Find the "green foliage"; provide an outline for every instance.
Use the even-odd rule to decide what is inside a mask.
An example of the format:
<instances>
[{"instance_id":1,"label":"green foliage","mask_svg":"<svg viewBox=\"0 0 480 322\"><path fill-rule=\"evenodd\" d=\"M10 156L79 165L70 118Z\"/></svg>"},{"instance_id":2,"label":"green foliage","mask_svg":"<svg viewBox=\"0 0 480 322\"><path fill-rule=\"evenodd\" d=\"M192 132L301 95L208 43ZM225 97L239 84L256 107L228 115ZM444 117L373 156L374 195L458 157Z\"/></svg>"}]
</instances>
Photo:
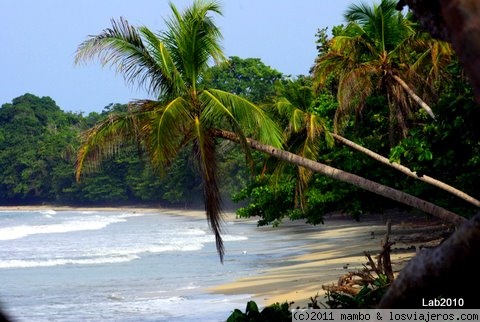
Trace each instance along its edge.
<instances>
[{"instance_id":1,"label":"green foliage","mask_svg":"<svg viewBox=\"0 0 480 322\"><path fill-rule=\"evenodd\" d=\"M410 131L409 136L401 141L390 151L390 159L405 165L414 170L420 175L425 174L435 178L439 178L457 188L479 199L477 186L479 177L475 175L480 167L479 159L480 151L480 132L476 121L480 116L480 108L475 102L472 94L471 87L463 78L458 65L453 63L449 68L450 80L442 84L442 93L435 107L438 115L436 122L425 124L417 129ZM402 186L408 191L425 198L439 205L468 217L476 211L473 207L460 201L448 194L417 182L405 182Z\"/></svg>"},{"instance_id":2,"label":"green foliage","mask_svg":"<svg viewBox=\"0 0 480 322\"><path fill-rule=\"evenodd\" d=\"M115 113L88 130L83 136L76 163L76 179L80 179L85 167L98 165L105 158L113 155L130 143L135 143L143 150L155 169L162 173L171 165L182 150L191 145L195 168L201 179L203 201L210 228L214 233L218 252L222 262L224 251L220 230L222 206L222 197L219 184L217 154L218 144L215 134L220 129L230 131L236 134L248 157L249 153L246 135L279 148L282 144L282 136L278 127L260 107L232 91L227 91L212 87L213 80L205 81L210 76L207 72L210 62L221 63L226 60L220 45L221 33L213 19L215 15L221 15L221 9L218 2L197 0L181 12L171 3L172 16L166 21L166 29L160 32L153 32L149 28L132 26L126 19L111 20L112 28L105 29L98 35L91 37L78 46L75 58L76 62L98 58L103 65L113 66L129 82L146 88L158 99L131 102L127 113ZM256 60L250 71L254 74L249 83L258 78L261 82L241 90L247 93L265 83L276 81L263 78L258 69L260 63ZM175 200L181 196L178 190L166 196ZM242 66L238 66L243 75L247 75ZM264 90L261 95L269 95Z\"/></svg>"},{"instance_id":3,"label":"green foliage","mask_svg":"<svg viewBox=\"0 0 480 322\"><path fill-rule=\"evenodd\" d=\"M73 183L72 171L73 161L70 154L70 147L75 145L78 132L78 116L62 112L52 99L48 97L39 98L30 94L26 94L13 100L11 104L4 104L0 109L0 170L0 199L7 203L16 203L37 202L41 200L55 200L61 193L59 186L67 187ZM70 172L66 170L70 164ZM54 171L55 175L51 176Z\"/></svg>"},{"instance_id":4,"label":"green foliage","mask_svg":"<svg viewBox=\"0 0 480 322\"><path fill-rule=\"evenodd\" d=\"M294 209L294 199L295 181L291 180L284 180L276 185L272 185L268 177L262 176L256 176L252 183L248 185L237 193L233 195L232 200L235 202L247 201L247 206L237 209L237 216L245 218L259 216L258 226L272 224L275 226L279 224L283 217L294 219L298 217L298 209Z\"/></svg>"},{"instance_id":5,"label":"green foliage","mask_svg":"<svg viewBox=\"0 0 480 322\"><path fill-rule=\"evenodd\" d=\"M280 303L276 303L266 307L260 312L257 305L254 301L249 301L246 306L245 313L236 308L228 318L226 322L286 322L291 320L290 304L286 302L281 304Z\"/></svg>"},{"instance_id":6,"label":"green foliage","mask_svg":"<svg viewBox=\"0 0 480 322\"><path fill-rule=\"evenodd\" d=\"M91 113L85 116L63 112L51 98L26 94L0 107L0 201L4 204L43 202L90 203L127 202L162 203L184 206L199 205L203 196L200 177L191 154L192 145L185 144L183 149L172 161L165 176L159 177L157 168L147 161L144 149L123 143L125 149L100 163L96 172L77 184L73 175L74 162L79 144L79 133L113 114L122 115L128 110L127 105L111 104L100 113ZM418 113L414 119L408 119L410 130L407 136L391 147L389 137L389 114L384 112L389 100L380 90L372 91L356 120L352 120L345 126L342 135L414 170L420 175L427 174L450 184L478 198L478 170L480 166L480 132L476 121L480 118L480 109L473 99L470 86L463 77L460 66L454 61L442 76L444 81L435 84L440 96L431 105L438 119L433 121ZM270 165L272 161L258 153L252 153L253 158L247 164L241 148L220 142L214 156L218 163L217 172L220 182L220 193L225 199L233 194L240 217L258 216L260 224L278 224L284 219L303 219L312 224L322 223L324 215L333 211L343 211L357 218L370 211L377 212L400 205L359 189L316 174L309 178L309 186L303 191L306 201L303 208L297 204L295 168L288 165L281 171L275 185L268 181L273 175L264 165ZM281 95L301 104L305 111L321 118L326 128L332 128L335 114L339 104L336 97L338 85L335 72L330 74L323 89L318 92L305 91L311 86L309 77L288 80L256 59L242 59L232 56L229 63L211 67L199 81L202 89L214 86L259 102L274 101ZM330 148L319 139L319 161L407 192L467 216L476 211L472 207L441 191L407 177L360 154L340 145ZM325 55L330 51L330 40L323 29L318 35L318 44ZM333 36L356 35L344 26L332 27ZM287 129L289 119L277 116L276 121ZM230 100L220 92L211 92L226 103ZM393 57L397 59L418 59L418 53L413 57ZM251 177L252 168L254 174L265 173L262 176ZM254 129L247 129L246 135L254 134ZM303 137L297 132L297 143ZM224 120L218 124L229 124Z\"/></svg>"},{"instance_id":7,"label":"green foliage","mask_svg":"<svg viewBox=\"0 0 480 322\"><path fill-rule=\"evenodd\" d=\"M283 74L266 65L259 58L252 58L242 59L236 56L231 56L228 61L222 64L210 67L207 71L202 82L208 87L220 89L243 97L257 104L269 102L275 95L275 90L274 86L277 81L283 79Z\"/></svg>"},{"instance_id":8,"label":"green foliage","mask_svg":"<svg viewBox=\"0 0 480 322\"><path fill-rule=\"evenodd\" d=\"M433 158L433 154L428 146L428 142L426 141L416 132L419 132L414 130L410 132L410 136L402 140L399 145L396 146L391 149L390 160L393 162L401 163L401 160L408 160L411 164L411 161L431 161Z\"/></svg>"},{"instance_id":9,"label":"green foliage","mask_svg":"<svg viewBox=\"0 0 480 322\"><path fill-rule=\"evenodd\" d=\"M348 24L334 29L334 37L328 41L325 32L319 31L316 41L320 44L319 53L313 71L315 84L319 88L328 88L336 92L338 100L338 106L334 120L335 130L341 131L350 125L353 118L357 124L365 120L370 106L367 101L372 96L382 95L387 102L380 111L369 115L383 118L388 124L388 140L392 146L408 135L408 131L415 126L415 122L423 120L426 114L424 110L417 114L419 107L406 89L413 90L417 95L427 101L436 90L436 86L444 78L446 67L453 55L453 50L445 43L435 40L418 30L418 26L412 21L410 17L395 9L396 0L382 0L371 5L363 3L350 5L344 15ZM432 113L424 103L423 108L433 117Z\"/></svg>"}]
</instances>

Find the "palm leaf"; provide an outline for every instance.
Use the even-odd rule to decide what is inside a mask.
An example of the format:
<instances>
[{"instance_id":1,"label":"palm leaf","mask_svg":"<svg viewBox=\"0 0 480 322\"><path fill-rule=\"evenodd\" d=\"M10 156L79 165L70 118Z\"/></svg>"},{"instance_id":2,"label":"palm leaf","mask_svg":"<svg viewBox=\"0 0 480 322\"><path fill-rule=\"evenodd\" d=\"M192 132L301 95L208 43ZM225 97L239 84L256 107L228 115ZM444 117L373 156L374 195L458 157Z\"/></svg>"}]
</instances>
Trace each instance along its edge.
<instances>
[{"instance_id":1,"label":"palm leaf","mask_svg":"<svg viewBox=\"0 0 480 322\"><path fill-rule=\"evenodd\" d=\"M204 198L206 214L210 227L214 233L216 242L216 247L220 257L220 260L223 264L224 252L224 246L221 235L222 231L222 207L221 198L217 176L218 170L217 162L215 152L215 138L205 130L199 117L195 117L194 122L194 147L196 159L201 173L204 192Z\"/></svg>"},{"instance_id":2,"label":"palm leaf","mask_svg":"<svg viewBox=\"0 0 480 322\"><path fill-rule=\"evenodd\" d=\"M187 101L181 97L179 97L165 104L154 101L143 101L137 102L137 106L144 107L147 105L153 106L152 111L149 116L149 120L145 124L143 130L146 134L146 146L149 151L152 163L162 172L169 166L178 153L181 147L188 143L189 139L189 130L192 126L193 119L189 110L189 105Z\"/></svg>"},{"instance_id":3,"label":"palm leaf","mask_svg":"<svg viewBox=\"0 0 480 322\"><path fill-rule=\"evenodd\" d=\"M261 141L273 146L278 147L282 146L283 139L281 131L277 125L267 114L263 109L244 98L238 96L227 92L215 89L203 90L201 94L202 100L206 103L202 117L217 120L224 118L235 127L233 130L238 130L253 136Z\"/></svg>"},{"instance_id":4,"label":"palm leaf","mask_svg":"<svg viewBox=\"0 0 480 322\"><path fill-rule=\"evenodd\" d=\"M141 141L141 136L138 127L138 115L132 113L127 114L111 114L106 119L82 134L81 142L81 146L77 153L75 168L76 178L78 182L84 170L89 171L95 170L105 158L115 155L120 149L132 143Z\"/></svg>"},{"instance_id":5,"label":"palm leaf","mask_svg":"<svg viewBox=\"0 0 480 322\"><path fill-rule=\"evenodd\" d=\"M343 73L339 81L338 97L337 95L339 104L334 117L334 129L336 132L342 129L351 114L354 110L357 119L360 117L367 97L370 95L373 90L373 85L376 83L372 80L376 73L376 67L370 64L365 63L345 73Z\"/></svg>"},{"instance_id":6,"label":"palm leaf","mask_svg":"<svg viewBox=\"0 0 480 322\"><path fill-rule=\"evenodd\" d=\"M205 71L208 66L209 60L213 58L215 62L226 61L218 41L222 38L221 33L214 23L212 18L208 14L212 12L217 14L221 14L220 6L215 2L196 1L192 6L188 8L182 13L170 2L170 6L173 12L173 16L169 20L165 21L168 28L161 36L166 45L171 53L174 60L186 83L195 88L201 74Z\"/></svg>"},{"instance_id":7,"label":"palm leaf","mask_svg":"<svg viewBox=\"0 0 480 322\"><path fill-rule=\"evenodd\" d=\"M139 87L143 86L151 93L160 93L166 90L165 76L159 68L156 62L145 45L140 34L135 27L131 26L123 17L118 20L111 19L112 27L105 30L97 36L92 36L81 44L77 49L75 59L76 64L98 57L103 66L108 65L116 68L117 72L123 74L125 81L132 84L137 83Z\"/></svg>"},{"instance_id":8,"label":"palm leaf","mask_svg":"<svg viewBox=\"0 0 480 322\"><path fill-rule=\"evenodd\" d=\"M164 85L164 89L163 93L172 97L180 96L186 92L186 89L180 73L171 54L163 41L156 35L146 27L142 27L138 29L143 36L150 53L155 62L157 67L161 70L161 74L163 77Z\"/></svg>"}]
</instances>

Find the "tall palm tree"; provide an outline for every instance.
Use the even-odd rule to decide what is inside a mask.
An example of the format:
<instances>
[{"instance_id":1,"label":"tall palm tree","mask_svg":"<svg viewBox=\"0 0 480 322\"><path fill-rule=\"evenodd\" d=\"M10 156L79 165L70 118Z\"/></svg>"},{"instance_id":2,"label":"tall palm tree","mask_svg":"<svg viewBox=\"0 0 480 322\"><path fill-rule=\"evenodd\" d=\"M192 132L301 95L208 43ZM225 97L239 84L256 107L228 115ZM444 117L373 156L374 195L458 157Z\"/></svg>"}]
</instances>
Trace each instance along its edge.
<instances>
[{"instance_id":1,"label":"tall palm tree","mask_svg":"<svg viewBox=\"0 0 480 322\"><path fill-rule=\"evenodd\" d=\"M371 6L364 4L350 6L344 15L348 24L340 34L331 39L328 50L316 60L313 72L318 86L322 86L331 73L335 73L339 79L338 90L339 107L335 117L335 131L340 130L346 118L354 111L357 116L361 115L367 99L375 91L385 94L388 103L391 145L398 139L406 136L409 128L407 120L412 117L412 112L417 105L424 109L428 115L435 119L433 111L417 92L431 87L441 75L441 71L453 53L449 45L432 39L416 31L416 25L409 19L396 9L397 0L381 0L380 4ZM419 70L428 70L428 77L420 76Z\"/></svg>"},{"instance_id":2,"label":"tall palm tree","mask_svg":"<svg viewBox=\"0 0 480 322\"><path fill-rule=\"evenodd\" d=\"M210 14L222 14L218 2L198 0L182 12L170 3L173 15L166 23L166 30L156 34L146 27L134 27L124 19L112 20L112 26L89 38L78 47L75 58L76 64L97 57L103 65L115 66L128 83L137 83L146 88L159 99L130 102L128 113L112 115L85 133L77 156L76 173L78 181L85 167L98 165L102 158L113 154L129 142L136 143L146 152L154 165L162 172L184 147L193 146L192 152L202 179L206 214L216 239L216 245L220 258L223 263L224 248L221 236L221 199L219 191L215 153L216 145L213 129L219 127L233 131L238 136L243 147L248 148L246 135L256 137L263 142L279 147L282 141L281 133L277 126L259 107L240 97L220 90L203 87L201 80L211 61L217 62L226 61L220 46L221 34Z\"/></svg>"}]
</instances>

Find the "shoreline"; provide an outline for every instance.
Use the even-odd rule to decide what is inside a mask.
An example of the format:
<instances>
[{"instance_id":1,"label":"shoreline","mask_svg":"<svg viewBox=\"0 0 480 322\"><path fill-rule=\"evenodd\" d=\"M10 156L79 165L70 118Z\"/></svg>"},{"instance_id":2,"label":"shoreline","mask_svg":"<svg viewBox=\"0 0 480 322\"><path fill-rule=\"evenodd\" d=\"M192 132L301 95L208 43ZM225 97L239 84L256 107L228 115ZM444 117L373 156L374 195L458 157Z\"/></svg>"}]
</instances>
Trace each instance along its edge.
<instances>
[{"instance_id":1,"label":"shoreline","mask_svg":"<svg viewBox=\"0 0 480 322\"><path fill-rule=\"evenodd\" d=\"M326 292L321 286L337 285L340 277L350 272L362 270L367 261L364 252L368 252L373 258L381 252L386 232L386 223L389 218L392 224L392 231L389 240L394 242L391 251L391 258L393 271L396 276L407 262L415 256L418 249L422 247L432 247L438 245L444 237L439 237L439 232L443 234L451 228L437 220L420 215L395 211L380 215L372 214L357 222L346 216L338 215L326 216L324 225L312 226L305 224L299 230L306 242L300 247L305 253L284 258L280 266L269 269L254 276L242 278L230 283L219 285L209 289L210 293L227 295L240 294L252 294L253 299L259 299L264 303L256 303L263 307L278 303L292 303L291 308L306 308L315 295L318 303L326 303Z\"/></svg>"},{"instance_id":2,"label":"shoreline","mask_svg":"<svg viewBox=\"0 0 480 322\"><path fill-rule=\"evenodd\" d=\"M30 205L8 206L0 206L0 212L13 211L33 211L37 210L70 211L130 211L150 213L158 213L170 215L186 216L190 217L206 219L205 210L193 208L166 208L158 206L149 206L141 205L137 206L133 205L115 206L76 206L54 205L50 205ZM235 211L225 211L223 214L225 220L233 220L246 221L250 219L236 219Z\"/></svg>"},{"instance_id":3,"label":"shoreline","mask_svg":"<svg viewBox=\"0 0 480 322\"><path fill-rule=\"evenodd\" d=\"M392 220L392 240L396 242L392 250L391 257L394 270L398 272L416 253L415 248L424 242L406 239L404 237L416 232L412 223L419 222L422 228L439 225L437 221L426 220L424 216L416 216L411 214L393 211L382 215L375 214L367 215L358 223L350 217L339 214L325 215L325 223L315 226L298 221L292 222L286 221L280 227L286 228L278 232L286 232L293 241L301 241L287 251L292 255L282 258L271 267L254 275L205 289L204 292L209 294L240 295L250 294L252 300L256 300L260 308L276 303L294 302L292 307L307 307L311 297L318 295L317 302L325 303L325 293L321 286L336 284L340 277L349 272L360 270L367 261L363 251L368 251L374 257L380 252L382 240L385 236L387 218ZM132 211L150 213L152 212L178 216L186 216L197 219L206 219L204 210L137 206L76 207L72 206L38 205L40 206L0 206L0 211L21 211L44 210L65 211L72 210L95 211ZM256 218L248 219L237 219L235 213L231 211L225 213L225 221L245 222L252 225L252 229L273 229L270 227L256 227Z\"/></svg>"},{"instance_id":4,"label":"shoreline","mask_svg":"<svg viewBox=\"0 0 480 322\"><path fill-rule=\"evenodd\" d=\"M348 272L359 270L366 261L363 251L368 251L373 256L381 251L381 240L386 230L384 221L377 219L358 222L338 215L337 218L326 218L323 225L312 226L305 224L296 228L304 241L303 246L297 247L305 253L298 255L294 255L283 259L279 266L270 269L253 276L243 278L223 285L218 285L208 290L213 293L229 295L240 294L252 294L253 298L259 299L264 303L257 303L262 306L266 306L276 303L294 302L292 307L307 307L311 297L318 295L317 302L325 302L325 292L321 286L335 284L341 276ZM406 255L402 255L397 259L407 259ZM372 238L372 231L376 238Z\"/></svg>"}]
</instances>

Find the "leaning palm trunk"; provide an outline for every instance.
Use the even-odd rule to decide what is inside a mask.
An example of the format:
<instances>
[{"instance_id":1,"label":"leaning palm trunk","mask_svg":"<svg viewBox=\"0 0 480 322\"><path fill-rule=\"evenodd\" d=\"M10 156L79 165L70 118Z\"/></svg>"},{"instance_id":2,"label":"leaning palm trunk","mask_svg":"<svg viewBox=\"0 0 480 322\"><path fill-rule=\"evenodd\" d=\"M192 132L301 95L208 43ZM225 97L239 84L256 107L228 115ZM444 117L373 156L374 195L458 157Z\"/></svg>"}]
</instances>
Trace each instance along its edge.
<instances>
[{"instance_id":1,"label":"leaning palm trunk","mask_svg":"<svg viewBox=\"0 0 480 322\"><path fill-rule=\"evenodd\" d=\"M426 175L419 176L417 173L402 165L395 162L390 162L390 160L378 154L343 137L337 134L331 133L334 139L350 147L363 153L380 162L400 171L408 176L432 185L450 193L480 208L480 201L465 193L443 182L433 178Z\"/></svg>"},{"instance_id":2,"label":"leaning palm trunk","mask_svg":"<svg viewBox=\"0 0 480 322\"><path fill-rule=\"evenodd\" d=\"M435 120L435 116L430 106L419 97L401 78L396 75L393 75L393 77L397 82L407 93L417 104L421 107Z\"/></svg>"},{"instance_id":3,"label":"leaning palm trunk","mask_svg":"<svg viewBox=\"0 0 480 322\"><path fill-rule=\"evenodd\" d=\"M432 215L446 222L453 224L457 226L466 221L466 219L454 213L443 208L421 199L403 192L361 177L342 170L337 169L309 159L304 158L300 156L248 138L247 142L250 147L256 150L278 158L279 159L308 169L312 171L317 172L337 180L348 183L358 187L385 197L415 208ZM215 130L213 134L218 137L232 141L238 142L239 138L235 133L223 130Z\"/></svg>"}]
</instances>

